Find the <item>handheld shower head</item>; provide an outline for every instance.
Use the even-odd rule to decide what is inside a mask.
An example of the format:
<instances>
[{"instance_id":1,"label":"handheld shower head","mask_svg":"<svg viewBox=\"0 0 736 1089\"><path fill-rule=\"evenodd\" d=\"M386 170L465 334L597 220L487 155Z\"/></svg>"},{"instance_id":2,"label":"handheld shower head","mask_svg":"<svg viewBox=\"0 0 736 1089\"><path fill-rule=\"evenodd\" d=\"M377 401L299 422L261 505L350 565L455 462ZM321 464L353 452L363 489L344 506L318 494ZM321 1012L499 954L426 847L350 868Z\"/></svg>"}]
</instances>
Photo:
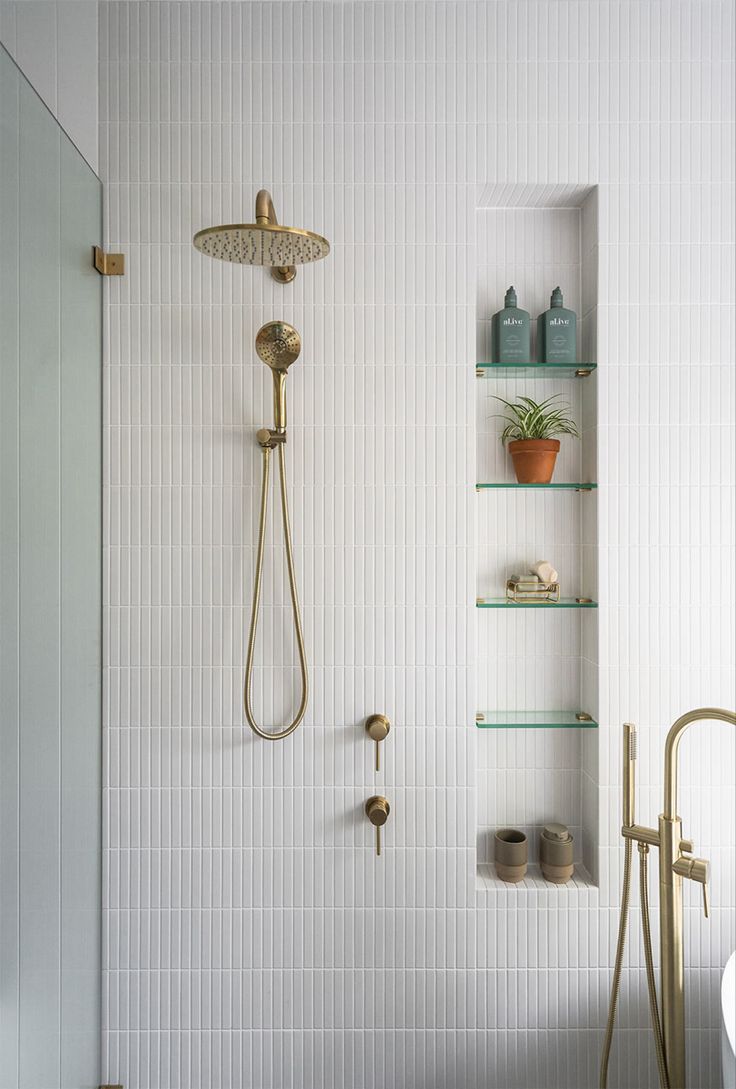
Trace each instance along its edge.
<instances>
[{"instance_id":1,"label":"handheld shower head","mask_svg":"<svg viewBox=\"0 0 736 1089\"><path fill-rule=\"evenodd\" d=\"M277 432L286 432L286 403L285 386L288 368L299 356L301 349L301 338L296 329L288 323L280 321L272 321L261 327L256 336L256 350L259 357L272 371L274 382L274 406L275 428Z\"/></svg>"},{"instance_id":2,"label":"handheld shower head","mask_svg":"<svg viewBox=\"0 0 736 1089\"><path fill-rule=\"evenodd\" d=\"M256 336L256 350L260 359L275 371L281 370L286 371L291 364L297 360L301 350L301 337L295 328L286 322L278 321L271 321L261 327Z\"/></svg>"}]
</instances>

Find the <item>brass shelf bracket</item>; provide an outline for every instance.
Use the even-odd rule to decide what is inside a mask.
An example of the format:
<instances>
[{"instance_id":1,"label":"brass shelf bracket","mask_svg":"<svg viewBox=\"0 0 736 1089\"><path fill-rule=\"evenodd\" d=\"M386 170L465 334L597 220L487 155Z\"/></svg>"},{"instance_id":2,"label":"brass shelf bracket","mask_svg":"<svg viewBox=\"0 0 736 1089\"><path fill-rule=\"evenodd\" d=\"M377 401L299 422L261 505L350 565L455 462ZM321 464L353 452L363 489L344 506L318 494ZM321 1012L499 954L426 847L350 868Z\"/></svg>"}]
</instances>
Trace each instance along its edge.
<instances>
[{"instance_id":1,"label":"brass shelf bracket","mask_svg":"<svg viewBox=\"0 0 736 1089\"><path fill-rule=\"evenodd\" d=\"M121 276L125 274L125 259L124 254L119 254L107 253L98 246L93 246L93 264L98 273L104 276Z\"/></svg>"}]
</instances>

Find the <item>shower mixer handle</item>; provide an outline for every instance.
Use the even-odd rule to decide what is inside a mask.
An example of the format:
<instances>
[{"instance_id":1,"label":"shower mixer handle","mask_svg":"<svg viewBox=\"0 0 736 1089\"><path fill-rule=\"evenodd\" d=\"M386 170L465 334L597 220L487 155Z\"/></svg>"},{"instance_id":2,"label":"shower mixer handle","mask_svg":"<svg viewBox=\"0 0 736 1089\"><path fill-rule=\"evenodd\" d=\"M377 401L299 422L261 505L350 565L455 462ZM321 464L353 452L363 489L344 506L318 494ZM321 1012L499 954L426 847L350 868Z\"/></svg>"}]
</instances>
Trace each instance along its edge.
<instances>
[{"instance_id":1,"label":"shower mixer handle","mask_svg":"<svg viewBox=\"0 0 736 1089\"><path fill-rule=\"evenodd\" d=\"M382 796L374 796L369 798L365 805L365 812L370 822L376 829L376 853L379 857L381 853L381 827L387 822L391 808L388 799Z\"/></svg>"},{"instance_id":2,"label":"shower mixer handle","mask_svg":"<svg viewBox=\"0 0 736 1089\"><path fill-rule=\"evenodd\" d=\"M681 855L673 865L673 869L680 877L695 881L701 884L702 888L704 913L705 917L709 918L709 902L708 889L710 864L708 860Z\"/></svg>"},{"instance_id":3,"label":"shower mixer handle","mask_svg":"<svg viewBox=\"0 0 736 1089\"><path fill-rule=\"evenodd\" d=\"M380 745L388 735L391 725L390 721L387 716L380 714L374 714L369 716L366 722L365 727L367 733L370 738L375 741L376 749L375 771L380 771Z\"/></svg>"}]
</instances>

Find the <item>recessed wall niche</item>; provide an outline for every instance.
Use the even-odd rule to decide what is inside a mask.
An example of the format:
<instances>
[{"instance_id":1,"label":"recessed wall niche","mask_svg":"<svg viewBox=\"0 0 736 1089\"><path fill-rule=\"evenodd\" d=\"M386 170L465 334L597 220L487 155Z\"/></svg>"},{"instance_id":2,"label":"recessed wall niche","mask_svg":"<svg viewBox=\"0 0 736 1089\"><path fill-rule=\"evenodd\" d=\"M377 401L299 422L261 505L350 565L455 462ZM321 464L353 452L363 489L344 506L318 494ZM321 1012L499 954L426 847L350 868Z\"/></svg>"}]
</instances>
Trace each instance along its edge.
<instances>
[{"instance_id":1,"label":"recessed wall niche","mask_svg":"<svg viewBox=\"0 0 736 1089\"><path fill-rule=\"evenodd\" d=\"M490 185L483 188L477 211L477 349L476 362L477 642L476 727L478 731L478 884L483 890L545 888L536 869L540 829L551 821L567 824L575 838L576 877L565 889L588 887L597 880L598 719L596 414L597 190L592 186ZM523 395L539 401L556 394L568 402L582 437L563 439L551 487L518 487L508 452L500 442L502 399L512 401ZM550 370L536 363L536 317L549 308L551 292L560 285L566 306L578 316L577 366ZM527 367L495 368L491 345L491 316L502 307L508 286L515 286L519 307L531 313L532 352ZM562 603L535 607L505 603L506 579L545 558L559 571ZM520 827L529 837L530 872L522 886L506 886L495 877L492 838L497 827Z\"/></svg>"}]
</instances>

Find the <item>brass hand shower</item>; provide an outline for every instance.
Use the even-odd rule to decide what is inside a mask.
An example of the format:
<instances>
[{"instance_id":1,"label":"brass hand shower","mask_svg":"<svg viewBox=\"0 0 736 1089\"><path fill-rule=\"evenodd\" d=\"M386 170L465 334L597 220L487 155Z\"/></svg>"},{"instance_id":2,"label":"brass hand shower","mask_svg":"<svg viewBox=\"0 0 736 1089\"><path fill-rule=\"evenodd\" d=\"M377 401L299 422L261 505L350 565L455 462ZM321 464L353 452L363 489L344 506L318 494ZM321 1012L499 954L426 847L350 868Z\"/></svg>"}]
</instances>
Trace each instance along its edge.
<instances>
[{"instance_id":1,"label":"brass hand shower","mask_svg":"<svg viewBox=\"0 0 736 1089\"><path fill-rule=\"evenodd\" d=\"M274 321L266 324L259 331L256 338L256 349L259 356L273 371L275 429L262 429L257 432L257 440L263 452L263 470L256 565L244 684L244 709L248 723L257 735L268 740L279 740L292 734L302 721L308 703L308 672L294 568L288 508L284 445L286 441L286 408L285 387L288 368L298 357L301 349L301 340L297 331L287 323ZM277 732L264 731L255 720L252 707L252 672L258 622L269 489L270 454L273 449L277 450L279 468L282 517L293 616L299 656L302 692L296 715L288 726Z\"/></svg>"},{"instance_id":2,"label":"brass hand shower","mask_svg":"<svg viewBox=\"0 0 736 1089\"><path fill-rule=\"evenodd\" d=\"M286 441L286 410L285 387L288 367L299 357L301 341L296 329L284 322L274 321L263 326L257 334L256 349L259 356L271 369L274 382L274 429L259 429L256 437L263 454L263 469L256 567L244 682L244 708L247 721L257 735L268 740L280 740L294 732L304 717L308 699L308 673L294 568L288 509L284 445ZM263 730L254 719L251 698L253 661L258 622L269 489L270 455L275 448L278 454L282 516L292 607L301 674L301 697L295 717L284 729L274 732ZM193 245L203 254L233 263L268 267L273 279L282 284L290 283L296 276L296 265L318 261L329 254L329 244L325 238L307 230L279 225L271 197L267 190L259 190L255 205L255 223L218 226L201 230L194 236Z\"/></svg>"}]
</instances>

